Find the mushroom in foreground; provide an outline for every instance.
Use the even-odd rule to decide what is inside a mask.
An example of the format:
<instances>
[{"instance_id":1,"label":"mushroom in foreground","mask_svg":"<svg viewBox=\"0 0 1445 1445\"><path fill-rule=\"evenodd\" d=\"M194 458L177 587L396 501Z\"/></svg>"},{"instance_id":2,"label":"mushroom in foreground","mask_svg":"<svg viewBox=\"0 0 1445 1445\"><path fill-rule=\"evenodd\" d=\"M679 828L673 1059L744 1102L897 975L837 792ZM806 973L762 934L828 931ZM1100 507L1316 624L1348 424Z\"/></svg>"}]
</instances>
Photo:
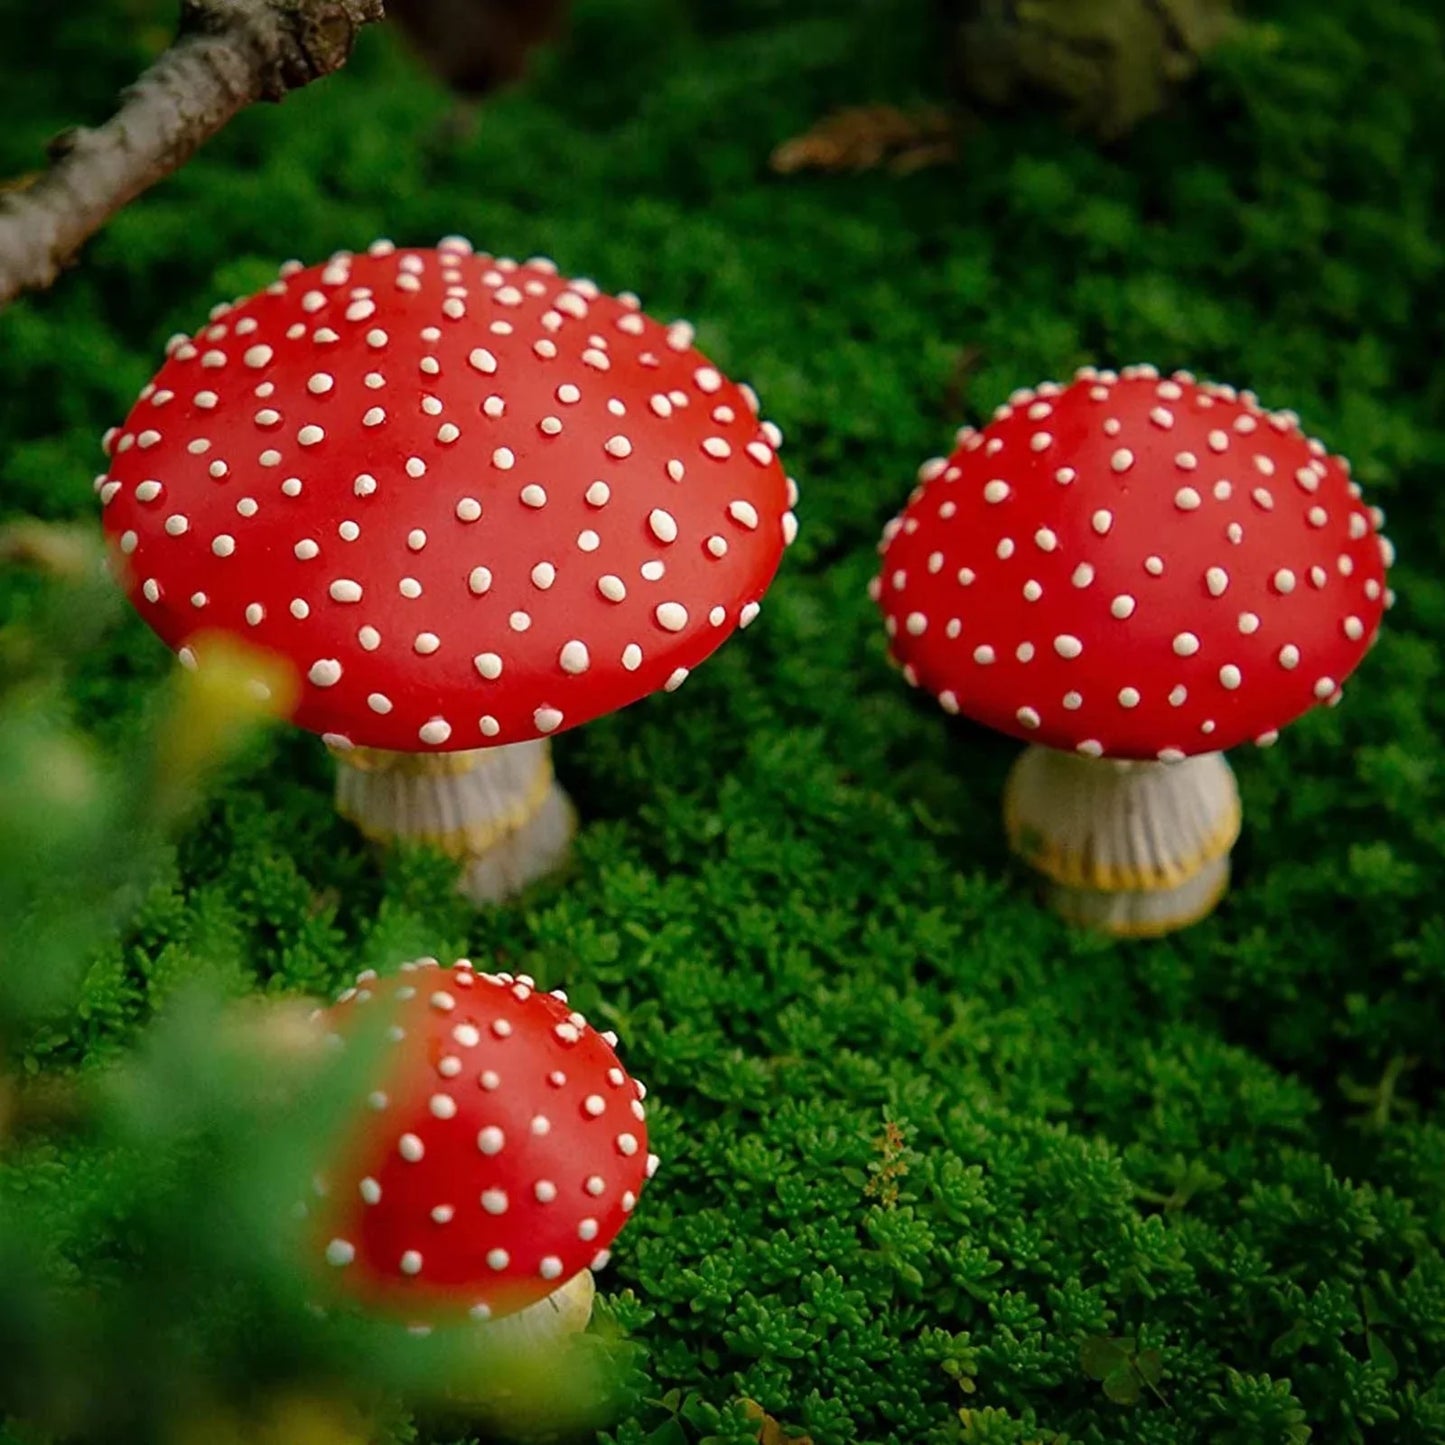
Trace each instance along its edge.
<instances>
[{"instance_id":1,"label":"mushroom in foreground","mask_svg":"<svg viewBox=\"0 0 1445 1445\"><path fill-rule=\"evenodd\" d=\"M122 427L107 434L108 469L96 486L133 605L187 666L205 665L202 632L235 634L290 661L302 682L294 720L323 736L338 759L337 806L371 839L426 841L466 861L465 889L479 902L507 896L561 863L574 826L572 808L551 774L550 737L656 692L673 690L737 628L749 625L795 531L796 490L778 462L779 430L758 418L755 394L723 377L692 344L691 327L648 319L633 296L606 297L590 281L561 279L550 262L494 259L453 238L430 250L381 244L307 269L288 262L273 285L234 306L220 305L194 338L178 337Z\"/></svg>"},{"instance_id":2,"label":"mushroom in foreground","mask_svg":"<svg viewBox=\"0 0 1445 1445\"><path fill-rule=\"evenodd\" d=\"M320 1017L342 1047L350 1031L364 1025L366 1007L388 1010L383 1075L375 1080L352 1132L318 1182L316 1247L345 1295L420 1332L447 1323L484 1322L490 1339L539 1345L586 1328L591 1312L594 1278L658 1162L649 1152L642 1087L623 1069L614 1051L615 1035L595 1032L560 992L543 992L528 977L477 972L467 959L443 969L430 959L408 964L392 979L366 972Z\"/></svg>"},{"instance_id":3,"label":"mushroom in foreground","mask_svg":"<svg viewBox=\"0 0 1445 1445\"><path fill-rule=\"evenodd\" d=\"M1070 383L1017 392L982 431L965 428L951 457L926 463L905 511L884 530L881 571L871 588L906 680L933 693L943 707L1030 743L1009 776L1003 809L1011 848L1045 877L1051 905L1068 920L1125 936L1162 934L1206 916L1224 893L1241 816L1237 789L1223 751L1247 740L1269 745L1282 727L1318 703L1338 704L1343 683L1376 640L1383 611L1392 601L1384 576L1393 558L1380 511L1366 506L1344 460L1303 434L1293 413L1264 411L1252 394L1141 366L1117 373L1085 369Z\"/></svg>"}]
</instances>

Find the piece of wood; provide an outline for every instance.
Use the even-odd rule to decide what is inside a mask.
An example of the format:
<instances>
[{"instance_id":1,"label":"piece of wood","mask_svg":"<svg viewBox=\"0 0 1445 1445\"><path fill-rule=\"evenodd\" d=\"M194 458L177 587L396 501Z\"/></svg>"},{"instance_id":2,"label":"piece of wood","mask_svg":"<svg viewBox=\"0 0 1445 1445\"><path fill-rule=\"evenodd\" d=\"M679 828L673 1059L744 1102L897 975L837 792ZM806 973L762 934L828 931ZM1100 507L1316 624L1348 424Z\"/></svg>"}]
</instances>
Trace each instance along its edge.
<instances>
[{"instance_id":1,"label":"piece of wood","mask_svg":"<svg viewBox=\"0 0 1445 1445\"><path fill-rule=\"evenodd\" d=\"M50 147L50 167L24 187L0 192L0 308L22 293L50 286L87 240L125 205L182 165L243 108L260 101L279 101L291 92L339 69L346 62L361 28L384 17L382 0L182 0L180 23L175 43L123 93L117 113L97 128L76 128L57 137Z\"/></svg>"}]
</instances>

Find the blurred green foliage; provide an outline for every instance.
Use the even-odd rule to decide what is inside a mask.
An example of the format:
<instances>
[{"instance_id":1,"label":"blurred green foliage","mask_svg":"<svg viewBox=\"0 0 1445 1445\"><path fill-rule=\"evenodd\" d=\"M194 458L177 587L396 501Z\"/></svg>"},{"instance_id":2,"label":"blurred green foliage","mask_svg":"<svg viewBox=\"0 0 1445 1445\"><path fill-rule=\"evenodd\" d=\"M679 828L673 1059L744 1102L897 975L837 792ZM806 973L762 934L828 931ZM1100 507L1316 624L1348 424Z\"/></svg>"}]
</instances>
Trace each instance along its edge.
<instances>
[{"instance_id":1,"label":"blurred green foliage","mask_svg":"<svg viewBox=\"0 0 1445 1445\"><path fill-rule=\"evenodd\" d=\"M19 1062L40 1081L104 1077L161 1009L183 1042L190 988L314 994L418 952L497 958L559 986L621 1034L629 1064L652 1088L662 1170L619 1242L599 1320L648 1352L618 1445L756 1441L758 1408L816 1445L1071 1442L1436 1442L1445 1440L1445 1145L1442 1084L1445 510L1433 471L1445 448L1444 37L1430 0L1262 0L1176 108L1106 154L1029 114L972 132L958 170L896 176L773 178L768 152L837 105L939 95L948 51L929 1L580 0L569 40L460 140L445 95L417 74L385 32L369 35L346 74L236 124L187 169L119 217L55 291L0 316L0 505L12 514L88 519L99 436L148 376L164 339L292 254L463 231L498 252L537 253L698 324L702 346L759 389L803 488L802 533L759 621L682 689L560 740L558 766L587 820L572 875L481 917L454 900L446 866L422 855L379 862L333 814L320 744L276 729L234 758L211 804L110 894L104 927L71 945L76 987L26 1028ZM1013 389L1082 364L1143 360L1250 385L1351 456L1400 545L1399 606L1342 708L1312 715L1271 751L1237 757L1247 818L1233 895L1215 918L1176 939L1127 948L1069 934L1040 912L1001 848L997 796L1013 747L929 708L889 672L865 589L877 534L926 458ZM93 117L165 35L162 0L56 6L42 35L21 0L0 0L0 33L22 37L0 93L0 175L34 168L48 133ZM63 1136L0 1167L0 1205L36 1222L29 1267L83 1285L133 1264L142 1164ZM144 732L169 658L129 617L47 687L44 706L110 757ZM267 1386L327 1389L324 1346L297 1348L292 1376L227 1340L224 1297L204 1317L141 1322L136 1341L171 1362L180 1332ZM40 629L48 590L19 570L0 579L0 617ZM455 1442L475 1428L428 1409L372 1432ZM39 1325L19 1314L4 1333L18 1362ZM176 1267L194 1290L197 1244L188 1240ZM25 785L6 744L0 789ZM261 1343L292 1340L289 1315Z\"/></svg>"}]
</instances>

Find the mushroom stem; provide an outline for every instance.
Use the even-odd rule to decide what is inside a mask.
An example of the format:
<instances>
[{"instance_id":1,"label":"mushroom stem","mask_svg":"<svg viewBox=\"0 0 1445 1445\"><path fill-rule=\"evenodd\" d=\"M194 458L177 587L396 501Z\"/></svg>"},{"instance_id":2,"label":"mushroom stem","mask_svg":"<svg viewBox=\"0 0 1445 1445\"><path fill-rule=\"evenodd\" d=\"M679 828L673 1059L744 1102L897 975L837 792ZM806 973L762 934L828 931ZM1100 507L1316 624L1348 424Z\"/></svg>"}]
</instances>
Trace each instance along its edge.
<instances>
[{"instance_id":1,"label":"mushroom stem","mask_svg":"<svg viewBox=\"0 0 1445 1445\"><path fill-rule=\"evenodd\" d=\"M1171 763L1088 758L1036 746L1026 749L1011 770L1004 796L1005 824L1012 850L1045 878L1049 905L1066 920L1120 937L1158 936L1194 923L1213 910L1228 886L1230 852L1240 829L1240 803L1232 770L1219 752Z\"/></svg>"},{"instance_id":2,"label":"mushroom stem","mask_svg":"<svg viewBox=\"0 0 1445 1445\"><path fill-rule=\"evenodd\" d=\"M589 1324L596 1290L594 1277L589 1269L583 1269L550 1294L517 1312L490 1320L481 1326L482 1338L490 1345L500 1345L510 1348L538 1349L554 1345L564 1338L584 1331Z\"/></svg>"},{"instance_id":3,"label":"mushroom stem","mask_svg":"<svg viewBox=\"0 0 1445 1445\"><path fill-rule=\"evenodd\" d=\"M575 827L575 811L553 775L548 740L536 740L491 748L432 754L412 754L365 748L334 750L337 761L337 810L372 841L386 845L399 840L427 844L465 863L460 890L476 904L502 901L563 865Z\"/></svg>"}]
</instances>

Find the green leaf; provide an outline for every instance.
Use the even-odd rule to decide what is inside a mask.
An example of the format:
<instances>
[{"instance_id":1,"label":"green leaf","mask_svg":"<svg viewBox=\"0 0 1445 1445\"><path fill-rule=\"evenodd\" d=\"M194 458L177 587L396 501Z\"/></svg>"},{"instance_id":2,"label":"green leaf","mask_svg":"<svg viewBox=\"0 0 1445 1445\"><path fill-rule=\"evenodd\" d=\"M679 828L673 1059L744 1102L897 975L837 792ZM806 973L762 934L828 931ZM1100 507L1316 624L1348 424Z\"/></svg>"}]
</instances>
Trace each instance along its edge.
<instances>
[{"instance_id":1,"label":"green leaf","mask_svg":"<svg viewBox=\"0 0 1445 1445\"><path fill-rule=\"evenodd\" d=\"M1386 1381L1393 1381L1399 1375L1399 1365L1396 1356L1379 1332L1371 1329L1366 1335L1367 1349L1370 1360Z\"/></svg>"},{"instance_id":2,"label":"green leaf","mask_svg":"<svg viewBox=\"0 0 1445 1445\"><path fill-rule=\"evenodd\" d=\"M1088 1378L1102 1381L1114 1371L1128 1365L1128 1354L1121 1341L1106 1337L1090 1337L1080 1344L1080 1364Z\"/></svg>"},{"instance_id":3,"label":"green leaf","mask_svg":"<svg viewBox=\"0 0 1445 1445\"><path fill-rule=\"evenodd\" d=\"M1163 1361L1159 1350L1147 1349L1138 1353L1133 1362L1135 1368L1146 1385L1157 1387L1163 1376Z\"/></svg>"},{"instance_id":4,"label":"green leaf","mask_svg":"<svg viewBox=\"0 0 1445 1445\"><path fill-rule=\"evenodd\" d=\"M1106 1396L1116 1404L1131 1405L1139 1400L1142 1390L1142 1384L1138 1374L1132 1367L1126 1364L1110 1372L1103 1380L1103 1389Z\"/></svg>"}]
</instances>

